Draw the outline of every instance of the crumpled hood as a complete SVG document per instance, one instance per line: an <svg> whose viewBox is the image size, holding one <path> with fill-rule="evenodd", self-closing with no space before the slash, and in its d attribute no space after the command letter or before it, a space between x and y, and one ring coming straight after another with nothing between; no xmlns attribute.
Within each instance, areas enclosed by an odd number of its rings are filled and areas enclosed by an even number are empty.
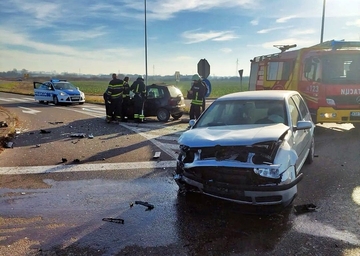
<svg viewBox="0 0 360 256"><path fill-rule="evenodd" d="M80 92L78 90L68 89L63 89L65 90L60 90L63 92L69 95L80 95Z"/></svg>
<svg viewBox="0 0 360 256"><path fill-rule="evenodd" d="M289 127L281 123L277 124L265 125L240 125L222 126L218 126L202 128L195 128L190 130L183 133L178 140L179 145L185 145L191 147L210 147L218 145L223 146L249 146L256 143L270 141L275 141L279 139L289 128Z"/></svg>

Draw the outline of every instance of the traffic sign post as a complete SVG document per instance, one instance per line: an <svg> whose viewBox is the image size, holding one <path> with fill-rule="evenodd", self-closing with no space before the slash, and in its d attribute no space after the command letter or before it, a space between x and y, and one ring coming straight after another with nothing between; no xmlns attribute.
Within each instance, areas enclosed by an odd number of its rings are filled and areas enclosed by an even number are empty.
<svg viewBox="0 0 360 256"><path fill-rule="evenodd" d="M198 74L204 79L206 79L210 74L210 66L207 60L205 59L201 59L198 63Z"/></svg>
<svg viewBox="0 0 360 256"><path fill-rule="evenodd" d="M242 83L243 73L243 69L239 70L238 70L240 77L240 91L242 91Z"/></svg>

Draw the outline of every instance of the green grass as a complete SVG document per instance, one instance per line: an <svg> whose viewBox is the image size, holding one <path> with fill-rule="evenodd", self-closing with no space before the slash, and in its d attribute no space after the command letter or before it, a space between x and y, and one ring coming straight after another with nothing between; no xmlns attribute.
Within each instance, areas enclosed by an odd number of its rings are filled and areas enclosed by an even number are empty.
<svg viewBox="0 0 360 256"><path fill-rule="evenodd" d="M212 89L211 93L209 97L215 98L231 93L235 92L239 92L241 89L240 81L218 80L213 80L215 81L210 81ZM74 81L73 84L81 89L85 94L92 95L101 95L106 89L109 81ZM161 81L161 83L165 83L172 84L179 88L182 92L185 97L187 93L191 86L191 81L182 81L178 82L172 81ZM242 82L242 91L246 91L248 87L248 81L247 79ZM157 83L160 81L148 81L148 84Z"/></svg>
<svg viewBox="0 0 360 256"><path fill-rule="evenodd" d="M82 80L74 81L68 80L85 93L88 102L102 102L102 93L106 90L109 81L90 81ZM241 90L240 81L230 81L225 79L221 80L220 79L216 80L211 81L210 79L212 90L209 98L217 98L224 95L235 92L239 92ZM29 95L33 95L33 85L32 81L0 81L0 91L5 92L9 92ZM163 83L172 84L179 88L182 92L186 98L187 92L191 86L191 81L182 81L178 82L172 81L156 81L148 80L148 84L157 83ZM248 81L246 77L242 83L242 91L246 91L248 86ZM130 80L130 85L132 82Z"/></svg>

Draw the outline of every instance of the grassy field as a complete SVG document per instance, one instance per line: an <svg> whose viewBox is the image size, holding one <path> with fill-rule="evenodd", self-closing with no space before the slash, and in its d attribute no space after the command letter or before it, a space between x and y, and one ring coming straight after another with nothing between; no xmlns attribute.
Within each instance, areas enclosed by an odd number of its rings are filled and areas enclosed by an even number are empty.
<svg viewBox="0 0 360 256"><path fill-rule="evenodd" d="M82 91L86 94L86 101L92 103L103 103L102 93L106 90L109 81L86 81L84 80L74 81L68 80L72 83ZM239 92L242 88L242 91L246 91L249 83L246 77L240 86L240 78L238 81L224 80L216 80L210 81L211 83L212 90L209 98L217 98L223 95L235 92ZM33 95L33 81L10 81L0 80L0 91L5 92L9 92L27 95ZM184 96L186 96L187 92L190 88L190 81L182 81L178 82L172 81L161 81L162 83L166 83L175 85L181 90ZM154 81L148 80L148 84L157 83L159 81ZM130 80L130 85L132 82Z"/></svg>

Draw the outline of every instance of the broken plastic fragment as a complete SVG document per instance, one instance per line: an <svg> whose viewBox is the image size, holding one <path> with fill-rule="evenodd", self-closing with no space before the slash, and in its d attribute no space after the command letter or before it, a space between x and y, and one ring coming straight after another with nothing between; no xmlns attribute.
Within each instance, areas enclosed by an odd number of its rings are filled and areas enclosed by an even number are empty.
<svg viewBox="0 0 360 256"><path fill-rule="evenodd" d="M154 156L152 157L155 159L159 158L161 154L161 152L155 152Z"/></svg>
<svg viewBox="0 0 360 256"><path fill-rule="evenodd" d="M86 134L84 133L72 133L71 132L70 137L78 137L85 138L86 136Z"/></svg>
<svg viewBox="0 0 360 256"><path fill-rule="evenodd" d="M294 206L295 212L297 214L301 214L305 213L312 212L316 211L317 206L311 203L309 204L307 204Z"/></svg>
<svg viewBox="0 0 360 256"><path fill-rule="evenodd" d="M150 204L147 202L139 201L135 201L135 204L139 204L147 207L146 211L152 210L154 207L154 205Z"/></svg>
<svg viewBox="0 0 360 256"><path fill-rule="evenodd" d="M104 218L101 220L105 221L117 223L122 224L124 224L124 220L123 219L109 218Z"/></svg>
<svg viewBox="0 0 360 256"><path fill-rule="evenodd" d="M88 137L89 139L93 139L94 138L93 134L89 134Z"/></svg>
<svg viewBox="0 0 360 256"><path fill-rule="evenodd" d="M0 123L0 127L8 127L7 123L5 122L7 121L1 121Z"/></svg>
<svg viewBox="0 0 360 256"><path fill-rule="evenodd" d="M5 147L6 148L13 148L13 144L15 143L12 142L6 142Z"/></svg>

